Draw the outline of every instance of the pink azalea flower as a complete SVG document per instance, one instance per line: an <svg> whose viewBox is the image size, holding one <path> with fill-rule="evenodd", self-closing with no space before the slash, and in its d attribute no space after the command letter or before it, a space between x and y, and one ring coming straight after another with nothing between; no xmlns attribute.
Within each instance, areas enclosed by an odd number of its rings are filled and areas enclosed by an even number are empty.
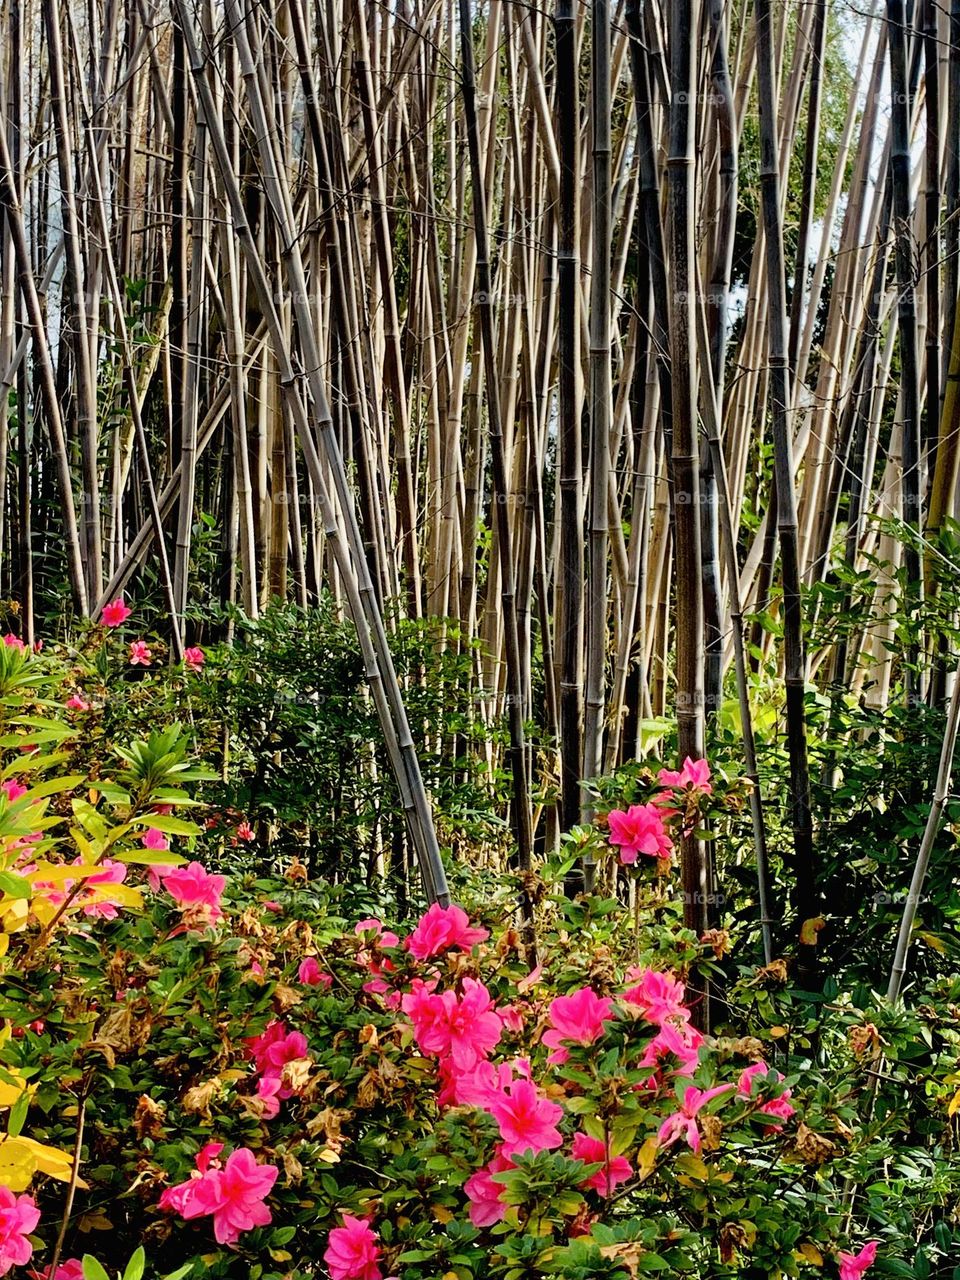
<svg viewBox="0 0 960 1280"><path fill-rule="evenodd" d="M81 711L89 711L91 708L91 704L84 700L79 694L73 693L66 702L66 708Z"/></svg>
<svg viewBox="0 0 960 1280"><path fill-rule="evenodd" d="M342 1220L342 1226L331 1229L323 1259L332 1280L382 1280L382 1273L378 1265L381 1252L377 1235L366 1221L344 1213Z"/></svg>
<svg viewBox="0 0 960 1280"><path fill-rule="evenodd" d="M726 1084L704 1091L689 1085L685 1090L680 1110L667 1118L660 1127L658 1134L658 1140L661 1146L669 1146L684 1137L694 1153L699 1153L701 1146L701 1137L696 1120L699 1111L711 1100L733 1089L734 1085Z"/></svg>
<svg viewBox="0 0 960 1280"><path fill-rule="evenodd" d="M141 640L131 642L129 647L130 659L130 664L135 666L140 665L145 667L150 665L152 658L152 654L150 649L146 642Z"/></svg>
<svg viewBox="0 0 960 1280"><path fill-rule="evenodd" d="M454 905L444 908L434 903L421 918L414 932L407 938L405 946L415 958L422 961L436 956L445 950L455 947L468 951L475 945L485 940L489 935L489 931L483 928L471 927L466 912L458 906Z"/></svg>
<svg viewBox="0 0 960 1280"><path fill-rule="evenodd" d="M10 802L12 803L28 792L28 788L13 777L0 783L0 788Z"/></svg>
<svg viewBox="0 0 960 1280"><path fill-rule="evenodd" d="M203 650L198 646L186 648L184 654L184 665L187 671L194 672L200 671L206 659Z"/></svg>
<svg viewBox="0 0 960 1280"><path fill-rule="evenodd" d="M683 983L671 974L657 970L632 968L627 977L635 983L622 997L623 1001L640 1009L646 1020L657 1025L662 1025L669 1020L688 1022L690 1014L684 1003L685 992Z"/></svg>
<svg viewBox="0 0 960 1280"><path fill-rule="evenodd" d="M141 838L142 845L147 849L156 851L169 850L170 844L169 840L163 832L154 827L148 827L145 831Z"/></svg>
<svg viewBox="0 0 960 1280"><path fill-rule="evenodd" d="M83 1280L83 1268L82 1261L78 1259L69 1259L59 1264L53 1275L53 1280ZM27 1273L35 1280L48 1280L48 1272L42 1273L35 1271Z"/></svg>
<svg viewBox="0 0 960 1280"><path fill-rule="evenodd" d="M196 1169L185 1182L166 1188L160 1196L158 1207L163 1211L176 1212L182 1215L185 1207L190 1201L201 1177L211 1169L219 1169L221 1164L218 1158L223 1149L223 1143L208 1143L198 1153L195 1159Z"/></svg>
<svg viewBox="0 0 960 1280"><path fill-rule="evenodd" d="M660 1073L670 1055L677 1060L676 1072L682 1075L691 1075L696 1069L699 1063L699 1050L704 1038L700 1032L686 1024L675 1026L665 1021L658 1032L648 1044L639 1063L639 1067L653 1067ZM657 1084L654 1076L649 1083Z"/></svg>
<svg viewBox="0 0 960 1280"><path fill-rule="evenodd" d="M127 607L122 596L112 602L105 605L101 613L101 625L112 628L120 625L130 616L132 611Z"/></svg>
<svg viewBox="0 0 960 1280"><path fill-rule="evenodd" d="M562 1042L590 1045L603 1036L605 1028L604 1023L613 1017L612 1001L606 997L598 997L590 987L584 987L571 995L556 997L551 1003L549 1010L551 1028L543 1035L543 1042L554 1050L547 1061L554 1063L564 1063L569 1055Z"/></svg>
<svg viewBox="0 0 960 1280"><path fill-rule="evenodd" d="M600 1163L603 1167L580 1184L585 1187L591 1187L603 1196L609 1196L618 1184L629 1180L633 1173L632 1167L627 1159L622 1156L610 1156L605 1142L579 1131L574 1137L572 1147L572 1157L587 1164Z"/></svg>
<svg viewBox="0 0 960 1280"><path fill-rule="evenodd" d="M861 1251L855 1255L843 1252L838 1253L838 1260L840 1267L840 1280L858 1280L875 1261L879 1242L871 1241L865 1245Z"/></svg>
<svg viewBox="0 0 960 1280"><path fill-rule="evenodd" d="M505 1188L502 1182L496 1182L493 1175L504 1172L514 1167L511 1161L498 1152L489 1163L473 1174L464 1184L464 1190L470 1202L469 1214L470 1220L474 1227L481 1229L501 1221L505 1215L506 1207L501 1198Z"/></svg>
<svg viewBox="0 0 960 1280"><path fill-rule="evenodd" d="M328 987L332 985L332 976L321 969L316 958L311 956L303 959L300 963L298 970L298 980L302 985Z"/></svg>
<svg viewBox="0 0 960 1280"><path fill-rule="evenodd" d="M471 1070L464 1072L455 1072L449 1064L442 1064L441 1073L448 1096L441 1095L441 1101L469 1106L476 1106L489 1111L493 1103L514 1084L517 1078L529 1080L531 1076L530 1061L526 1058L518 1058L510 1063L493 1064L488 1060L481 1061Z"/></svg>
<svg viewBox="0 0 960 1280"><path fill-rule="evenodd" d="M503 1006L498 1009L501 1020L508 1031L519 1034L524 1030L524 1006L521 1002L510 1005Z"/></svg>
<svg viewBox="0 0 960 1280"><path fill-rule="evenodd" d="M391 931L385 931L380 920L376 918L367 918L357 923L353 931L358 937L371 931L375 936L374 941L377 946L391 948L399 946L399 937Z"/></svg>
<svg viewBox="0 0 960 1280"><path fill-rule="evenodd" d="M502 1024L487 988L475 979L465 978L462 985L463 993L461 997L451 990L425 996L412 994L402 1000L402 1009L413 1019L416 1042L423 1052L442 1059L450 1058L456 1071L469 1071L495 1047L502 1035Z"/></svg>
<svg viewBox="0 0 960 1280"><path fill-rule="evenodd" d="M633 864L639 854L667 860L671 855L672 842L665 829L662 813L652 804L630 806L626 811L613 810L608 814L609 843L620 847L620 862L626 864Z"/></svg>
<svg viewBox="0 0 960 1280"><path fill-rule="evenodd" d="M711 794L712 788L710 781L711 773L708 762L704 759L694 760L689 756L685 759L681 771L672 771L664 769L659 772L658 779L661 786L665 788L675 789L691 787L705 794Z"/></svg>
<svg viewBox="0 0 960 1280"><path fill-rule="evenodd" d="M236 835L237 839L247 842L253 841L255 837L255 833L250 825L247 821L242 821L238 826L236 830Z"/></svg>
<svg viewBox="0 0 960 1280"><path fill-rule="evenodd" d="M5 1275L12 1267L25 1265L32 1255L33 1247L28 1237L38 1224L40 1216L33 1199L28 1195L15 1196L6 1186L0 1186L0 1276Z"/></svg>
<svg viewBox="0 0 960 1280"><path fill-rule="evenodd" d="M505 1158L526 1151L535 1152L554 1149L562 1144L562 1137L556 1126L563 1114L562 1107L540 1096L534 1084L528 1080L518 1080L494 1099L487 1108L498 1124L503 1142L501 1153Z"/></svg>
<svg viewBox="0 0 960 1280"><path fill-rule="evenodd" d="M753 1099L755 1095L765 1091L763 1082L769 1073L769 1068L765 1063L759 1062L748 1067L741 1073L738 1083L738 1095L747 1099ZM777 1129L796 1112L790 1102L791 1090L787 1088L775 1098L762 1104L759 1108L760 1113L774 1119L767 1129ZM775 1072L778 1082L784 1079L781 1073ZM754 1083L759 1077L760 1081L754 1089Z"/></svg>
<svg viewBox="0 0 960 1280"><path fill-rule="evenodd" d="M274 1119L279 1114L280 1106L280 1096L282 1092L282 1080L280 1074L266 1074L257 1081L257 1096L263 1104L263 1119Z"/></svg>
<svg viewBox="0 0 960 1280"><path fill-rule="evenodd" d="M199 1179L192 1196L181 1215L186 1219L213 1215L215 1240L221 1244L234 1244L243 1232L272 1222L271 1212L263 1202L276 1181L279 1171L274 1165L259 1165L251 1151L244 1148L232 1152L222 1169L210 1170Z"/></svg>
<svg viewBox="0 0 960 1280"><path fill-rule="evenodd" d="M84 885L85 891L104 886L122 883L126 877L127 869L125 865L108 859L100 864L101 870L85 878ZM90 918L113 919L117 918L119 904L108 897L102 897L98 895L98 899L83 906L83 913ZM81 865L81 858L76 858L74 864ZM81 897L87 897L86 891Z"/></svg>
<svg viewBox="0 0 960 1280"><path fill-rule="evenodd" d="M2 638L5 646L18 649L22 651L26 650L26 645L19 637L12 633L7 633Z"/></svg>
<svg viewBox="0 0 960 1280"><path fill-rule="evenodd" d="M194 907L203 908L208 918L212 921L218 920L224 916L219 904L226 882L225 877L208 873L200 863L194 861L185 866L176 867L164 877L164 887L181 907Z"/></svg>
<svg viewBox="0 0 960 1280"><path fill-rule="evenodd" d="M244 1039L249 1056L253 1059L256 1070L261 1073L281 1074L286 1063L309 1056L306 1037L299 1031L288 1031L282 1022L274 1019L261 1035Z"/></svg>

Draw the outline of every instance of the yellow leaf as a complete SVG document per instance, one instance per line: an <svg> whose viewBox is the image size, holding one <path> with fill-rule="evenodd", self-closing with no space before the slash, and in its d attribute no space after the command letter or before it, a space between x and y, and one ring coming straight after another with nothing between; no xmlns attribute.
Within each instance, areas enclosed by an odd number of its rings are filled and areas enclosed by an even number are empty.
<svg viewBox="0 0 960 1280"><path fill-rule="evenodd" d="M795 1256L800 1260L804 1260L816 1266L823 1266L824 1262L823 1256L820 1252L812 1243L807 1242L800 1245L795 1252Z"/></svg>
<svg viewBox="0 0 960 1280"><path fill-rule="evenodd" d="M960 1091L958 1091L948 1105L948 1116L953 1117L960 1109Z"/></svg>
<svg viewBox="0 0 960 1280"><path fill-rule="evenodd" d="M701 1158L690 1151L678 1157L675 1163L677 1168L688 1177L696 1181L708 1181L710 1177L710 1168Z"/></svg>
<svg viewBox="0 0 960 1280"><path fill-rule="evenodd" d="M0 1143L0 1186L4 1186L14 1193L19 1193L25 1191L38 1167L36 1157L21 1139L8 1139Z"/></svg>
<svg viewBox="0 0 960 1280"><path fill-rule="evenodd" d="M9 1108L14 1106L26 1092L30 1097L35 1092L36 1086L28 1086L17 1070L11 1067L1 1067L2 1075L10 1078L7 1079L0 1078L0 1108Z"/></svg>
<svg viewBox="0 0 960 1280"><path fill-rule="evenodd" d="M0 959L8 953L10 939L8 934L4 933L0 933Z"/></svg>
<svg viewBox="0 0 960 1280"><path fill-rule="evenodd" d="M928 932L918 930L917 937L924 941L928 946L939 953L945 953L946 947L942 940L938 936Z"/></svg>
<svg viewBox="0 0 960 1280"><path fill-rule="evenodd" d="M78 906L87 906L96 901L109 901L127 907L135 909L141 909L143 905L143 897L141 892L123 884L109 883L109 884L90 886L84 895L82 903L77 901Z"/></svg>
<svg viewBox="0 0 960 1280"><path fill-rule="evenodd" d="M769 1033L770 1037L775 1039L780 1038L789 1034L789 1027L778 1025L770 1028Z"/></svg>
<svg viewBox="0 0 960 1280"><path fill-rule="evenodd" d="M654 1170L660 1148L655 1137L650 1137L644 1143L638 1153L636 1163L636 1171L640 1181L645 1180Z"/></svg>
<svg viewBox="0 0 960 1280"><path fill-rule="evenodd" d="M37 1170L51 1177L65 1182L70 1180L73 1163L72 1156L68 1153L56 1148L40 1143L30 1138L21 1136L16 1139L10 1140L27 1148L32 1154L36 1162ZM87 1184L81 1179L77 1179L77 1185L83 1189ZM7 1144L0 1144L0 1152L3 1146Z"/></svg>
<svg viewBox="0 0 960 1280"><path fill-rule="evenodd" d="M817 946L818 934L825 925L825 921L823 917L815 917L804 921L800 931L800 940L802 944L813 946Z"/></svg>

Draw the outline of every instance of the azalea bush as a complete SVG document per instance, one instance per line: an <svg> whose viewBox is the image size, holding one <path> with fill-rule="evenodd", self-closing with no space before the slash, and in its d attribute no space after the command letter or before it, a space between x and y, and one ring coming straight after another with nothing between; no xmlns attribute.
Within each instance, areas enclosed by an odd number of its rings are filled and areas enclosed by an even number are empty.
<svg viewBox="0 0 960 1280"><path fill-rule="evenodd" d="M60 1280L251 1275L252 1280L401 1280L678 1275L697 1280L954 1276L960 1245L953 1211L960 1197L951 1127L960 1108L959 991L942 981L913 1014L839 987L821 998L793 990L783 961L763 968L738 955L735 920L700 939L683 928L673 852L684 830L714 831L743 805L744 787L696 763L637 771L624 794L598 797L596 824L569 834L559 860L523 882L534 921L518 920L519 885L512 877L455 875L460 906L415 906L400 918L364 884L315 880L296 856L269 875L239 855L232 867L209 864L207 818L194 793L209 781L177 725L91 751L88 712L89 673L11 643L0 647L2 913L0 1009L0 1270ZM726 994L712 1036L702 1034L690 996L709 977ZM587 852L598 862L598 892L571 900L563 889L573 860ZM101 645L111 654L132 644L106 621ZM624 876L632 877L632 913L617 900ZM227 851L253 847L235 825Z"/></svg>

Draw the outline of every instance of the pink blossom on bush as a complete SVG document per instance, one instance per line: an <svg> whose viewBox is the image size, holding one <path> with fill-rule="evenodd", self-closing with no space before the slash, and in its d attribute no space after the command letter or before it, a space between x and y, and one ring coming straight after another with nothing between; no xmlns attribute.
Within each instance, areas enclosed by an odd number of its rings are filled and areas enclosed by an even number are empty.
<svg viewBox="0 0 960 1280"><path fill-rule="evenodd" d="M659 770L658 779L661 787L675 789L690 787L694 788L705 794L710 794L713 790L710 782L711 774L708 762L704 759L695 760L687 756L680 771L672 771L665 769Z"/></svg>
<svg viewBox="0 0 960 1280"><path fill-rule="evenodd" d="M280 1074L269 1073L260 1077L257 1083L257 1096L262 1105L262 1114L264 1119L273 1119L279 1114L280 1106L280 1096L282 1092L282 1079Z"/></svg>
<svg viewBox="0 0 960 1280"><path fill-rule="evenodd" d="M505 1172L514 1167L510 1160L498 1152L488 1164L475 1172L464 1184L464 1190L470 1202L469 1213L470 1220L474 1227L481 1229L499 1222L505 1215L506 1207L500 1197L505 1189L504 1184L493 1179L495 1174Z"/></svg>
<svg viewBox="0 0 960 1280"><path fill-rule="evenodd" d="M241 821L236 828L236 838L245 842L250 842L254 840L255 834L250 824L246 821Z"/></svg>
<svg viewBox="0 0 960 1280"><path fill-rule="evenodd" d="M41 1218L33 1199L28 1195L15 1196L6 1186L0 1186L0 1276L5 1275L12 1267L25 1265L32 1255L33 1246L27 1237L33 1232Z"/></svg>
<svg viewBox="0 0 960 1280"><path fill-rule="evenodd" d="M479 927L471 927L466 912L455 904L445 908L434 903L421 918L416 928L406 941L405 946L414 957L420 961L432 958L444 951L454 947L469 951L475 945L489 938L489 930Z"/></svg>
<svg viewBox="0 0 960 1280"><path fill-rule="evenodd" d="M53 1280L83 1280L83 1265L80 1259L68 1259L58 1265L53 1275ZM41 1273L33 1271L29 1273L35 1280L48 1280L48 1272Z"/></svg>
<svg viewBox="0 0 960 1280"><path fill-rule="evenodd" d="M667 1065L667 1059L672 1056L677 1062L676 1072L682 1075L690 1075L695 1071L699 1063L699 1050L704 1038L700 1032L686 1024L673 1025L666 1021L647 1046L638 1066L655 1068L658 1073ZM653 1078L650 1083L657 1084L657 1079Z"/></svg>
<svg viewBox="0 0 960 1280"><path fill-rule="evenodd" d="M263 1202L276 1181L279 1171L274 1165L259 1165L250 1149L242 1148L231 1153L222 1169L210 1169L197 1182L192 1195L182 1212L184 1219L213 1215L215 1239L221 1244L234 1244L242 1232L270 1224L272 1217L271 1212Z"/></svg>
<svg viewBox="0 0 960 1280"><path fill-rule="evenodd" d="M7 633L2 637L3 643L6 647L15 648L24 652L27 647L23 641L19 637L12 633Z"/></svg>
<svg viewBox="0 0 960 1280"><path fill-rule="evenodd" d="M399 937L391 931L385 931L381 921L376 918L367 918L358 922L354 928L355 935L360 936L371 932L375 935L374 941L377 946L391 948L399 946Z"/></svg>
<svg viewBox="0 0 960 1280"><path fill-rule="evenodd" d="M184 907L196 907L205 908L210 920L215 921L222 918L223 913L220 907L221 896L226 884L226 877L208 873L200 863L194 861L185 866L177 866L164 877L164 887L177 903Z"/></svg>
<svg viewBox="0 0 960 1280"><path fill-rule="evenodd" d="M571 995L557 997L550 1003L549 1012L551 1027L543 1036L543 1042L554 1050L548 1060L552 1063L564 1063L569 1056L566 1048L562 1047L565 1041L588 1046L601 1038L605 1030L605 1022L613 1017L612 1001L606 997L598 997L590 987L584 987Z"/></svg>
<svg viewBox="0 0 960 1280"><path fill-rule="evenodd" d="M121 625L131 614L131 609L127 607L122 596L104 606L100 620L103 626L111 628Z"/></svg>
<svg viewBox="0 0 960 1280"><path fill-rule="evenodd" d="M141 838L142 845L147 849L157 851L170 849L170 842L164 833L155 827L148 827L143 834Z"/></svg>
<svg viewBox="0 0 960 1280"><path fill-rule="evenodd" d="M498 1123L503 1143L500 1152L506 1157L526 1151L535 1152L554 1149L562 1144L562 1137L556 1125L563 1115L562 1107L540 1096L534 1084L528 1080L518 1080L492 1100L486 1108Z"/></svg>
<svg viewBox="0 0 960 1280"><path fill-rule="evenodd" d="M184 665L187 671L194 672L200 671L206 659L204 652L198 645L185 649L184 654Z"/></svg>
<svg viewBox="0 0 960 1280"><path fill-rule="evenodd" d="M253 1059L256 1070L261 1074L272 1073L281 1074L284 1065L288 1062L303 1058L308 1055L308 1044L305 1036L300 1031L288 1031L282 1022L275 1020L270 1023L261 1035L244 1039L249 1056Z"/></svg>
<svg viewBox="0 0 960 1280"><path fill-rule="evenodd" d="M629 1180L633 1173L632 1166L624 1156L610 1156L605 1143L582 1132L578 1132L574 1137L572 1147L572 1157L587 1164L601 1163L602 1168L585 1180L581 1185L592 1188L604 1196L609 1196L618 1184Z"/></svg>
<svg viewBox="0 0 960 1280"><path fill-rule="evenodd" d="M195 1159L195 1169L185 1182L166 1188L161 1194L158 1205L161 1210L183 1214L184 1209L191 1199L200 1179L212 1169L219 1169L221 1165L218 1158L223 1149L223 1144L210 1142L206 1144L198 1153Z"/></svg>
<svg viewBox="0 0 960 1280"><path fill-rule="evenodd" d="M332 1280L382 1280L382 1273L378 1265L381 1252L377 1235L366 1221L344 1213L342 1220L342 1226L331 1229L323 1259Z"/></svg>
<svg viewBox="0 0 960 1280"><path fill-rule="evenodd" d="M147 643L142 640L130 642L129 651L129 660L131 665L140 665L145 667L150 665L152 658L152 653Z"/></svg>
<svg viewBox="0 0 960 1280"><path fill-rule="evenodd" d="M738 1095L750 1100L763 1091L763 1083L770 1070L764 1062L758 1062L745 1069L740 1075L738 1083ZM759 1108L760 1114L774 1118L768 1129L782 1128L782 1123L794 1115L796 1109L790 1104L791 1090L787 1088L777 1097L762 1104ZM778 1082L784 1079L781 1073L775 1072ZM754 1085L758 1078L761 1083Z"/></svg>
<svg viewBox="0 0 960 1280"><path fill-rule="evenodd" d="M87 895L88 891L97 888L103 893L106 885L123 883L127 873L127 867L123 864L110 860L105 860L100 864L101 870L85 878L84 885L85 892L81 896L81 902ZM117 919L119 902L107 896L101 897L98 893L98 900L87 903L82 908L85 915L92 918ZM73 860L76 865L82 864L79 857Z"/></svg>
<svg viewBox="0 0 960 1280"><path fill-rule="evenodd" d="M680 1110L667 1118L660 1127L658 1134L658 1140L661 1146L668 1146L683 1138L695 1153L699 1153L701 1146L701 1137L696 1120L699 1111L711 1100L733 1089L734 1085L726 1084L702 1091L694 1086L688 1086L685 1090Z"/></svg>
<svg viewBox="0 0 960 1280"><path fill-rule="evenodd" d="M492 1103L514 1084L517 1078L531 1080L531 1068L528 1058L516 1058L512 1062L495 1064L487 1060L481 1061L470 1071L458 1072L448 1068L440 1071L449 1089L449 1101L458 1105L468 1105L490 1110ZM441 1102L448 1100L441 1094Z"/></svg>
<svg viewBox="0 0 960 1280"><path fill-rule="evenodd" d="M27 792L28 788L16 779L10 778L0 783L0 788L11 803L17 800Z"/></svg>
<svg viewBox="0 0 960 1280"><path fill-rule="evenodd" d="M65 705L68 709L84 711L89 711L91 708L91 704L85 700L79 694L73 693L67 700Z"/></svg>
<svg viewBox="0 0 960 1280"><path fill-rule="evenodd" d="M647 1020L657 1025L662 1025L669 1020L688 1021L690 1014L684 1003L685 992L683 983L670 973L649 969L641 969L634 967L628 973L627 978L634 983L623 995L623 1001L639 1008Z"/></svg>
<svg viewBox="0 0 960 1280"><path fill-rule="evenodd" d="M871 1241L864 1246L856 1255L844 1252L838 1252L838 1261L840 1268L840 1280L858 1280L875 1261L879 1242Z"/></svg>
<svg viewBox="0 0 960 1280"><path fill-rule="evenodd" d="M612 810L608 815L609 843L620 847L619 860L625 864L633 864L639 853L661 859L669 859L672 848L672 842L665 828L662 814L654 804L631 805L626 811Z"/></svg>
<svg viewBox="0 0 960 1280"><path fill-rule="evenodd" d="M502 1033L502 1024L487 988L474 978L464 978L461 997L451 990L436 994L411 993L403 998L402 1009L412 1018L416 1041L424 1053L443 1059L449 1058L457 1071L469 1071L496 1046Z"/></svg>
<svg viewBox="0 0 960 1280"><path fill-rule="evenodd" d="M316 958L309 955L302 960L298 968L298 980L302 985L328 987L332 985L332 976L322 970Z"/></svg>

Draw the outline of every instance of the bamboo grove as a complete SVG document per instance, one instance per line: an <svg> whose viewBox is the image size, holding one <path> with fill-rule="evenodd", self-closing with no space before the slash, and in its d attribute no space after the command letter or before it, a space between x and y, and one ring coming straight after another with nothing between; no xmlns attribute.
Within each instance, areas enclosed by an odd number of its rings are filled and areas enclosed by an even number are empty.
<svg viewBox="0 0 960 1280"><path fill-rule="evenodd" d="M909 701L946 702L946 655L920 633L907 653L894 652L891 591L920 603L934 593L940 531L956 516L960 371L960 0L889 0L885 7L813 0L559 0L551 10L507 0L277 0L0 1L0 595L17 602L20 633L97 612L120 593L153 592L175 656L192 637L197 599L236 603L252 617L277 595L306 604L328 589L352 617L430 895L447 894L388 637L394 612L451 620L451 644L478 639L474 704L480 721L508 721L511 818L521 867L592 811L584 782L639 754L645 723L676 715L681 755L699 756L724 698L739 697L746 773L756 773L749 690L758 662L775 662L783 683L797 920L817 915L814 821L809 795L805 701L810 686L844 690L881 709L902 683ZM838 570L871 571L870 591L845 601L855 624L806 650L811 592ZM690 925L706 927L707 855L692 838L682 860ZM764 822L757 793L752 811L763 890Z"/></svg>

